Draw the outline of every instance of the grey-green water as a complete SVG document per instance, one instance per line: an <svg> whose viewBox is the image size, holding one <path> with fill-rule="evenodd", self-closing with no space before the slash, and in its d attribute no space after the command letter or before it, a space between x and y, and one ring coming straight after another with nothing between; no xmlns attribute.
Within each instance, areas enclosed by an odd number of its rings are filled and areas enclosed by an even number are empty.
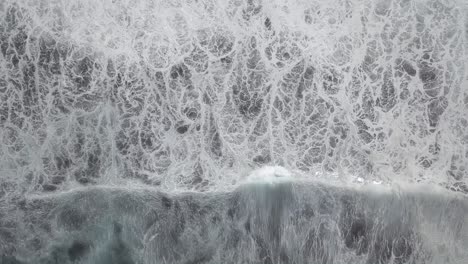
<svg viewBox="0 0 468 264"><path fill-rule="evenodd" d="M23 214L23 221L10 228L12 240L2 247L10 249L10 257L4 257L2 263L60 264L73 263L99 264L104 263L148 264L173 263L187 264L218 263L301 264L364 263L368 264L389 263L435 263L466 263L468 239L468 199L463 196L435 189L425 189L402 190L359 188L345 188L317 183L281 182L277 183L251 183L243 185L231 192L205 193L184 193L170 194L151 189L130 189L95 187L78 190L63 194L31 198L20 202L18 214Z"/></svg>

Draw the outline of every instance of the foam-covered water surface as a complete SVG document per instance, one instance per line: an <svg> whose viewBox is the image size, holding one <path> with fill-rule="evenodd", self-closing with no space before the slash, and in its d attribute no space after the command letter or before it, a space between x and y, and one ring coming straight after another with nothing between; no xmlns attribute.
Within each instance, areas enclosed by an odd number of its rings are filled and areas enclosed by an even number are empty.
<svg viewBox="0 0 468 264"><path fill-rule="evenodd" d="M453 217L466 217L466 210L441 206L448 198L468 196L468 6L465 0L97 0L0 0L0 255L29 263L35 258L45 262L129 263L192 263L274 263L306 263L307 258L316 263L376 263L380 262L397 263L462 263L467 257L456 250L466 245L466 237L456 238L455 229L466 231L466 223L445 214L443 210L455 210ZM185 232L199 249L190 248L177 229L179 215L189 218L190 210L180 205L180 213L172 199L194 199L199 206L209 206L215 215L232 205L230 196L243 197L242 221L250 217L251 231L237 234L238 221L221 217L209 232L201 231L211 221L203 217L196 223L186 222ZM368 237L363 243L346 236L341 222L347 206L341 199L350 192L350 203L362 200L363 219L355 228L372 221ZM328 213L330 218L318 218L314 207L314 221L324 221L325 226L313 222L314 230L304 231L307 219L284 216L326 194L339 209ZM419 223L406 229L396 219L381 225L397 225L402 238L386 238L388 230L376 223L392 212ZM65 221L60 213L74 203L94 219L84 230L73 216ZM164 228L145 222L143 215L152 213L171 219L167 230L150 232L148 228ZM437 192L431 196L405 191L410 186L443 187L449 193ZM412 241L411 252L398 260L390 254L405 243L391 241ZM149 207L147 199L165 200L169 208ZM41 215L51 217L42 231ZM354 184L366 186L365 191L354 191ZM153 235L151 243L136 234ZM164 243L156 236L159 232L171 242ZM91 197L83 200L78 194L90 192ZM65 238L69 231L76 239L76 243ZM125 215L133 210L137 214L124 221ZM309 239L308 231L323 239ZM449 225L450 221L458 221L459 227ZM113 203L122 203L120 209L113 208ZM445 237L436 242L436 233ZM124 204L127 198L134 207ZM129 196L122 200L114 195ZM101 241L98 246L88 241ZM435 203L430 209L428 199Z"/></svg>
<svg viewBox="0 0 468 264"><path fill-rule="evenodd" d="M468 145L468 93L466 62L468 15L464 1L419 0L371 1L362 0L304 1L153 1L149 0L129 1L103 1L3 0L0 5L0 91L1 173L5 187L25 191L68 189L78 184L119 183L134 179L168 188L194 188L202 190L235 184L251 169L270 164L278 164L306 174L332 173L348 182L353 175L369 179L440 183L462 190L467 183Z"/></svg>

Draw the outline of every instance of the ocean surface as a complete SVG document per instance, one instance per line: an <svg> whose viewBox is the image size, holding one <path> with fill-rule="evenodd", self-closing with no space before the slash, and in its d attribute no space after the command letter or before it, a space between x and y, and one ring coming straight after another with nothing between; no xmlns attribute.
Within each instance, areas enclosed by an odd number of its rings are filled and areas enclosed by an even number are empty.
<svg viewBox="0 0 468 264"><path fill-rule="evenodd" d="M225 263L254 264L391 264L468 264L468 27L468 3L463 0L75 0L0 0L0 264L90 263L179 264Z"/></svg>

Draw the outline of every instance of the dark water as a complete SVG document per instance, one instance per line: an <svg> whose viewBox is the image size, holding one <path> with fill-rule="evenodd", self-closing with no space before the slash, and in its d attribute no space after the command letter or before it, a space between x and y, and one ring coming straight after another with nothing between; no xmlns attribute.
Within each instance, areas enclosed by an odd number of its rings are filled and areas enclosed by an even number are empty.
<svg viewBox="0 0 468 264"><path fill-rule="evenodd" d="M419 190L398 191L343 188L319 184L282 182L284 183L253 183L242 185L232 192L214 193L186 193L170 194L155 190L93 187L53 196L32 198L21 202L21 211L25 221L10 228L12 239L6 247L10 249L11 256L2 258L2 263L127 263L200 263L282 263L286 264L313 263L327 264L336 263L463 263L467 258L466 248L468 241L468 200L464 197L433 190L429 193Z"/></svg>

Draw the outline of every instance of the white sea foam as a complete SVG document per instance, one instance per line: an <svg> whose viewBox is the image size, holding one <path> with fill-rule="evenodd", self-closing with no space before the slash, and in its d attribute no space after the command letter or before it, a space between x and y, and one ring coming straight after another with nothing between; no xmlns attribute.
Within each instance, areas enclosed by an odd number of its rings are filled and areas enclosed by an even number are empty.
<svg viewBox="0 0 468 264"><path fill-rule="evenodd" d="M290 181L293 179L290 171L285 168L281 166L266 166L255 170L251 172L247 178L247 182L252 183L267 183L272 184L286 182Z"/></svg>
<svg viewBox="0 0 468 264"><path fill-rule="evenodd" d="M316 174L351 183L357 175L364 182L420 182L460 186L467 183L468 93L466 88L467 12L463 1L420 0L414 1L354 0L190 1L138 0L66 1L44 0L6 0L0 2L0 175L3 182L18 192L59 191L90 184L118 184L133 179L167 189L215 189L241 182L245 171L267 165L282 164L290 170L314 178Z"/></svg>

